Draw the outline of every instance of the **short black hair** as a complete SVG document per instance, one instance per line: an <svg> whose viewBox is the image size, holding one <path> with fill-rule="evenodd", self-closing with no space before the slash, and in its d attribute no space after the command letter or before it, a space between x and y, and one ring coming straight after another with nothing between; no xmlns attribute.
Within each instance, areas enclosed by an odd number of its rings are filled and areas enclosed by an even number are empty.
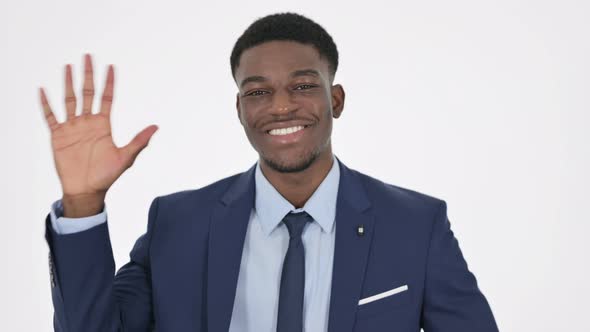
<svg viewBox="0 0 590 332"><path fill-rule="evenodd" d="M244 51L250 48L269 41L281 40L288 41L294 41L315 46L321 57L328 60L330 74L333 79L338 66L338 51L336 45L331 37L324 28L312 20L302 15L290 12L273 14L260 18L251 24L237 40L231 53L230 60L232 75L235 79L235 72L239 64L240 57Z"/></svg>

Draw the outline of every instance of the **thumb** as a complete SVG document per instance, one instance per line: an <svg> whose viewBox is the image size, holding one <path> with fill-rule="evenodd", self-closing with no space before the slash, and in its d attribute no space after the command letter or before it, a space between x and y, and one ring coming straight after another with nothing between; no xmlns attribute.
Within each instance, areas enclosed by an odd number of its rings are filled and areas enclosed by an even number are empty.
<svg viewBox="0 0 590 332"><path fill-rule="evenodd" d="M140 152L147 146L153 134L158 130L158 126L152 125L147 127L137 134L126 146L122 147L122 151L127 160L128 168L132 165Z"/></svg>

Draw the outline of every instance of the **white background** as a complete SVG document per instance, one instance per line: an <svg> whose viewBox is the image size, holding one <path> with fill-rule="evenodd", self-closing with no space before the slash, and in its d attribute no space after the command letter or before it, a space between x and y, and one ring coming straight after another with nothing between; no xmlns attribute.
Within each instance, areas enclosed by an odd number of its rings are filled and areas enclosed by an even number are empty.
<svg viewBox="0 0 590 332"><path fill-rule="evenodd" d="M465 256L493 310L501 331L590 331L587 318L590 274L588 259L590 160L590 62L590 6L588 1L451 1L389 1L385 2L299 1L290 5L272 1L229 3L225 1L200 2L90 1L3 1L0 6L1 181L0 304L2 331L51 331L52 311L43 222L52 202L62 196L51 153L49 133L38 101L37 88L44 85L59 121L63 120L63 64L73 63L77 92L81 90L82 56L87 51L94 55L97 91L102 89L107 64L114 63L117 77L112 128L117 145L124 145L140 130L153 122L161 127L133 166L112 187L106 200L117 268L126 262L134 240L145 231L149 204L155 196L202 186L250 167L257 157L240 127L234 107L236 88L230 74L229 55L237 36L256 18L279 11L297 11L321 23L335 39L342 57L335 83L342 83L347 93L344 115L334 123L333 143L335 154L350 167L399 186L410 188L447 200L450 221Z"/></svg>

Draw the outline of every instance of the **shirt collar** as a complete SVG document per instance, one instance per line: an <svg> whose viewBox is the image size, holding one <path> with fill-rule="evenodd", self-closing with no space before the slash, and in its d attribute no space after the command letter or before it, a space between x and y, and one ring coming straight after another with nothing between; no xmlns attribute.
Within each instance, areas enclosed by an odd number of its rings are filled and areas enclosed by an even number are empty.
<svg viewBox="0 0 590 332"><path fill-rule="evenodd" d="M258 161L255 173L255 211L259 218L264 233L268 236L279 224L285 215L292 211L300 212L305 211L318 223L324 232L332 233L336 210L336 203L340 177L339 163L333 155L333 164L331 169L315 191L302 208L297 209L281 195L267 179L262 172Z"/></svg>

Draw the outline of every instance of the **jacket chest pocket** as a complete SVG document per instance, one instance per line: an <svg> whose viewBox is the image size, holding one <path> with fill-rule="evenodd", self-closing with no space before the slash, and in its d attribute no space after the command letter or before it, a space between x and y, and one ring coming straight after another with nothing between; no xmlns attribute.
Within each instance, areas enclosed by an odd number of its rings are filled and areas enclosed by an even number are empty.
<svg viewBox="0 0 590 332"><path fill-rule="evenodd" d="M404 285L370 296L360 299L356 315L357 320L361 320L367 318L380 314L388 312L392 312L400 307L402 307L410 305L411 295L411 291L408 287L408 285Z"/></svg>

